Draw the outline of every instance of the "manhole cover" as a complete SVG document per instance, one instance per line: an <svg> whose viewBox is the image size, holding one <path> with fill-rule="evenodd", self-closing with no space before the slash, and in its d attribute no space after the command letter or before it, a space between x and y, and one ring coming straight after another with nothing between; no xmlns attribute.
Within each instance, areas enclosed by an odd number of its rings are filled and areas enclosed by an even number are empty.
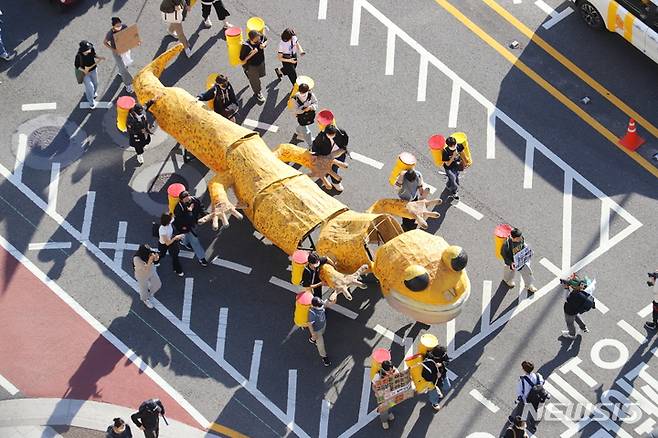
<svg viewBox="0 0 658 438"><path fill-rule="evenodd" d="M27 141L27 145L36 156L52 159L63 152L69 147L70 143L69 135L63 127L51 126L43 126L32 131L29 135Z"/></svg>
<svg viewBox="0 0 658 438"><path fill-rule="evenodd" d="M180 183L187 187L189 186L185 178L178 174L174 173L161 173L153 180L149 188L148 195L154 201L165 204L168 202L167 189L171 184Z"/></svg>

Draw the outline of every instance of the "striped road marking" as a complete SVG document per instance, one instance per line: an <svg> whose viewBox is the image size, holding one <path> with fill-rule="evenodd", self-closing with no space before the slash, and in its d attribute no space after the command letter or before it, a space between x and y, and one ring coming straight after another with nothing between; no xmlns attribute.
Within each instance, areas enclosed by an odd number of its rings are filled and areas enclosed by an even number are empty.
<svg viewBox="0 0 658 438"><path fill-rule="evenodd" d="M57 106L58 105L54 102L50 102L52 103L43 103L23 104L22 107L22 111L35 111L52 110L56 110Z"/></svg>
<svg viewBox="0 0 658 438"><path fill-rule="evenodd" d="M499 407L494 403L485 397L476 389L472 389L469 394L478 401L490 411L493 413L495 413L499 411Z"/></svg>

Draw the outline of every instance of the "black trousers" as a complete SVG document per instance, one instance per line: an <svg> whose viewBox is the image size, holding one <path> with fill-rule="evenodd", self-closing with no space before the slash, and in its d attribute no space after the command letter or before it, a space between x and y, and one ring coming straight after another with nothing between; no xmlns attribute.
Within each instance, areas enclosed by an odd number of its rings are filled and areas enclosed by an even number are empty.
<svg viewBox="0 0 658 438"><path fill-rule="evenodd" d="M296 68L297 64L288 63L286 62L282 62L281 72L286 76L288 77L293 87L295 83L297 78Z"/></svg>
<svg viewBox="0 0 658 438"><path fill-rule="evenodd" d="M520 400L517 404L511 416L513 420L516 416L520 416L526 421L528 430L534 433L536 429L538 421L534 417L531 410L528 410L527 415L524 415L523 411L526 403ZM534 412L537 412L539 405L538 403L536 404L532 404L533 409L534 407Z"/></svg>
<svg viewBox="0 0 658 438"><path fill-rule="evenodd" d="M230 15L228 11L225 8L221 0L219 1L215 1L212 5L215 9L217 16L219 20L223 20ZM202 4L202 17L205 21L210 15L211 11L211 5L207 4Z"/></svg>
<svg viewBox="0 0 658 438"><path fill-rule="evenodd" d="M653 323L658 325L658 302L654 301L653 302L653 314L652 312Z"/></svg>
<svg viewBox="0 0 658 438"><path fill-rule="evenodd" d="M417 228L417 224L415 220L416 219L402 218L402 228L405 232L408 231L413 230Z"/></svg>
<svg viewBox="0 0 658 438"><path fill-rule="evenodd" d="M158 438L159 436L159 427L157 427L153 429L148 429L144 430L144 434L145 438Z"/></svg>
<svg viewBox="0 0 658 438"><path fill-rule="evenodd" d="M172 260L173 270L177 273L183 272L181 264L179 258L179 253L180 249L177 241L172 243L172 245L168 246L165 244L159 243L158 249L159 251L160 261L164 258L168 251L171 256Z"/></svg>

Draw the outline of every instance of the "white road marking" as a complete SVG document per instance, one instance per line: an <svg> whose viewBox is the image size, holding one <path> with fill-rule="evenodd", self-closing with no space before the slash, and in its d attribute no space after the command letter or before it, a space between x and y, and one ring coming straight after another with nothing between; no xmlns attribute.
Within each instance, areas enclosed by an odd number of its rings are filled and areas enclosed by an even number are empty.
<svg viewBox="0 0 658 438"><path fill-rule="evenodd" d="M600 313L605 315L609 310L609 309L600 299L596 298L595 304L596 308Z"/></svg>
<svg viewBox="0 0 658 438"><path fill-rule="evenodd" d="M215 265L230 269L248 275L252 272L252 268L244 265L233 262L218 257L213 259L211 263ZM193 258L193 253L191 253L189 258ZM181 255L183 252L181 250Z"/></svg>
<svg viewBox="0 0 658 438"><path fill-rule="evenodd" d="M497 413L499 411L499 407L494 403L485 397L476 389L472 389L469 394L476 400L482 404L484 406L490 411L493 413Z"/></svg>
<svg viewBox="0 0 658 438"><path fill-rule="evenodd" d="M135 251L139 248L139 244L132 244L128 243L122 244L118 244L114 242L100 242L98 246L99 249L106 249L126 251ZM119 225L121 227L121 221Z"/></svg>
<svg viewBox="0 0 658 438"><path fill-rule="evenodd" d="M128 224L127 221L119 221L117 233L117 243L116 248L114 256L114 263L118 268L122 268L123 261L124 249L126 241L127 228ZM135 250L137 250L139 246L135 245L136 246Z"/></svg>
<svg viewBox="0 0 658 438"><path fill-rule="evenodd" d="M652 314L653 310L653 305L654 304L650 303L639 311L637 313L639 317L644 318L645 318L651 314Z"/></svg>
<svg viewBox="0 0 658 438"><path fill-rule="evenodd" d="M193 294L193 285L194 281L193 278L187 277L186 279L185 277L184 294L181 321L187 328L190 328L191 314Z"/></svg>
<svg viewBox="0 0 658 438"><path fill-rule="evenodd" d="M603 201L601 204L600 229L600 245L602 246L607 245L609 239L610 217L610 207L607 202Z"/></svg>
<svg viewBox="0 0 658 438"><path fill-rule="evenodd" d="M405 353L401 366L403 370L406 370L408 367L407 363L403 360L413 355L414 351L414 339L410 337L405 337L404 341Z"/></svg>
<svg viewBox="0 0 658 438"><path fill-rule="evenodd" d="M296 294L301 292L302 288L294 285L284 280L277 278L279 277L272 276L269 281L270 283L290 291ZM356 319L358 316L358 314L338 304L334 304L327 307L328 310L332 310L345 316L351 319Z"/></svg>
<svg viewBox="0 0 658 438"><path fill-rule="evenodd" d="M395 30L391 28L388 28L387 37L386 61L385 68L385 75L389 76L394 74L395 45L396 37Z"/></svg>
<svg viewBox="0 0 658 438"><path fill-rule="evenodd" d="M268 124L263 122L257 121L247 118L243 121L243 123L241 124L255 128L260 129L274 133L278 132L278 126Z"/></svg>
<svg viewBox="0 0 658 438"><path fill-rule="evenodd" d="M495 159L496 120L497 116L497 110L492 106L487 106L487 121L486 144L486 159Z"/></svg>
<svg viewBox="0 0 658 438"><path fill-rule="evenodd" d="M92 223L93 213L95 202L95 191L88 191L87 194L82 226L81 231L81 240L84 241L89 240L90 232Z"/></svg>
<svg viewBox="0 0 658 438"><path fill-rule="evenodd" d="M319 430L319 438L326 438L328 434L329 417L331 406L330 402L325 399L323 399L322 403L320 419Z"/></svg>
<svg viewBox="0 0 658 438"><path fill-rule="evenodd" d="M54 212L56 209L58 190L59 177L60 169L60 163L54 162L51 166L51 174L50 181L48 189L48 211Z"/></svg>
<svg viewBox="0 0 658 438"><path fill-rule="evenodd" d="M456 128L457 126L458 113L459 107L461 88L460 84L457 81L453 81L452 86L450 104L448 123L448 128Z"/></svg>
<svg viewBox="0 0 658 438"><path fill-rule="evenodd" d="M522 0L513 0L513 4L521 4L522 2Z"/></svg>
<svg viewBox="0 0 658 438"><path fill-rule="evenodd" d="M374 327L375 331L384 337L398 344L399 345L404 345L404 342L401 337L400 337L393 332L386 328L378 324Z"/></svg>
<svg viewBox="0 0 658 438"><path fill-rule="evenodd" d="M483 214L482 214L476 210L466 204L462 201L461 200L451 204L453 205L453 206L479 221L483 218Z"/></svg>
<svg viewBox="0 0 658 438"><path fill-rule="evenodd" d="M72 244L71 242L43 242L39 243L29 243L28 248L30 250L44 250L63 249L67 249L71 248Z"/></svg>
<svg viewBox="0 0 658 438"><path fill-rule="evenodd" d="M216 344L215 351L215 357L220 361L224 360L225 345L226 341L226 336L228 321L228 308L220 308L218 323L218 327Z"/></svg>
<svg viewBox="0 0 658 438"><path fill-rule="evenodd" d="M534 146L531 141L526 141L525 158L524 164L524 168L523 189L532 189L533 176L534 156Z"/></svg>
<svg viewBox="0 0 658 438"><path fill-rule="evenodd" d="M328 2L328 0L319 0L318 19L319 20L325 20L327 16Z"/></svg>
<svg viewBox="0 0 658 438"><path fill-rule="evenodd" d="M455 351L455 342L456 324L456 320L454 319L447 322L446 325L446 344L449 356L454 355Z"/></svg>
<svg viewBox="0 0 658 438"><path fill-rule="evenodd" d="M114 103L110 102L106 102L98 101L94 109L108 109L112 107ZM89 103L87 102L82 102L78 105L80 109L92 109Z"/></svg>
<svg viewBox="0 0 658 438"><path fill-rule="evenodd" d="M286 426L291 430L295 420L296 402L297 380L297 369L289 369L288 386L288 390L286 406Z"/></svg>
<svg viewBox="0 0 658 438"><path fill-rule="evenodd" d="M22 133L18 135L18 145L14 167L14 176L18 181L22 180L23 169L26 156L27 148L27 136Z"/></svg>
<svg viewBox="0 0 658 438"><path fill-rule="evenodd" d="M0 386L1 386L12 396L13 396L20 392L18 388L15 386L7 379L2 375L0 373Z"/></svg>
<svg viewBox="0 0 658 438"><path fill-rule="evenodd" d="M273 245L273 242L272 242L258 231L254 231L253 234L254 238L255 237L263 243L263 244L268 245Z"/></svg>
<svg viewBox="0 0 658 438"><path fill-rule="evenodd" d="M482 304L481 325L481 330L485 331L484 330L490 326L491 301L492 295L492 282L489 280L484 280L483 283Z"/></svg>
<svg viewBox="0 0 658 438"><path fill-rule="evenodd" d="M53 102L49 103L43 103L23 104L22 107L22 111L33 111L52 110L56 110L57 106L56 102Z"/></svg>
<svg viewBox="0 0 658 438"><path fill-rule="evenodd" d="M639 343L642 344L647 343L648 341L645 335L644 335L623 319L619 321L618 320L617 325L625 331L625 332Z"/></svg>
<svg viewBox="0 0 658 438"><path fill-rule="evenodd" d="M557 277L561 277L562 275L562 271L554 264L547 259L543 258L538 262Z"/></svg>
<svg viewBox="0 0 658 438"><path fill-rule="evenodd" d="M563 218L562 223L563 227L562 244L562 255L561 266L563 272L567 272L571 265L571 243L572 237L571 233L572 219L572 201L573 177L570 172L565 172L564 177L563 204Z"/></svg>
<svg viewBox="0 0 658 438"><path fill-rule="evenodd" d="M383 163L363 155L353 151L350 151L349 155L350 153L351 158L355 160L371 166L375 168L380 170L384 167Z"/></svg>
<svg viewBox="0 0 658 438"><path fill-rule="evenodd" d="M540 8L543 12L552 17L556 14L555 10L547 4L542 0L535 0L535 5Z"/></svg>
<svg viewBox="0 0 658 438"><path fill-rule="evenodd" d="M552 16L552 18L543 23L541 26L547 30L551 28L568 16L575 11L571 7L567 6L564 10Z"/></svg>
<svg viewBox="0 0 658 438"><path fill-rule="evenodd" d="M371 368L369 367L365 367L363 373L363 377L361 395L359 409L358 420L364 417L368 414L369 400L370 400L371 384L370 374Z"/></svg>
<svg viewBox="0 0 658 438"><path fill-rule="evenodd" d="M426 94L427 80L429 60L426 56L420 56L419 71L418 80L417 101L420 102L424 102L426 99Z"/></svg>
<svg viewBox="0 0 658 438"><path fill-rule="evenodd" d="M262 340L255 340L254 343L248 383L247 385L253 390L257 389L258 378L261 358L263 342Z"/></svg>

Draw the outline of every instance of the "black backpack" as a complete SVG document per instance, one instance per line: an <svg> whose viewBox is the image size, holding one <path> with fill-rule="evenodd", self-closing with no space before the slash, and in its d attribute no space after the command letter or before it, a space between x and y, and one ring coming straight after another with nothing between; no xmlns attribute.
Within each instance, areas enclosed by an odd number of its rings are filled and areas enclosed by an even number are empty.
<svg viewBox="0 0 658 438"><path fill-rule="evenodd" d="M524 381L530 385L530 390L526 398L526 402L533 404L533 405L545 402L551 398L549 393L546 390L543 385L542 378L537 374L537 383L533 383L528 376L521 376L522 381Z"/></svg>
<svg viewBox="0 0 658 438"><path fill-rule="evenodd" d="M156 414L160 414L162 410L161 409L158 403L160 399L151 399L145 401L140 405L138 410L141 412L148 412Z"/></svg>
<svg viewBox="0 0 658 438"><path fill-rule="evenodd" d="M581 314L587 312L595 307L595 301L594 296L584 291L578 291L578 296L580 303L578 307L578 313Z"/></svg>

